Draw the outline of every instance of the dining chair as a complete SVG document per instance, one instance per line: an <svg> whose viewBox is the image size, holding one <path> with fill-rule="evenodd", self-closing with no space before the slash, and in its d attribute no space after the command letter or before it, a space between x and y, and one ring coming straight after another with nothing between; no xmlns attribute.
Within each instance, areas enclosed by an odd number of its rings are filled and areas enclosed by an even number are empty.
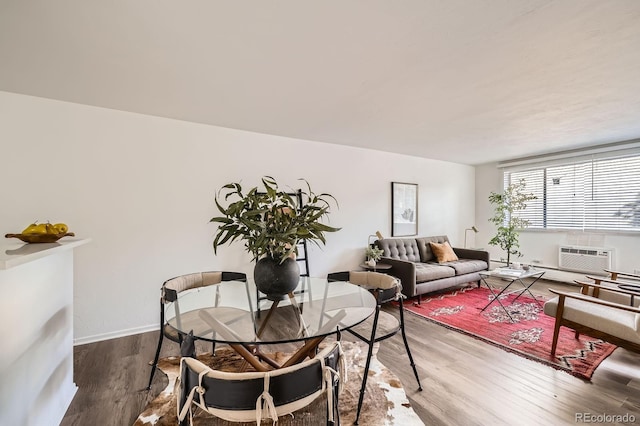
<svg viewBox="0 0 640 426"><path fill-rule="evenodd" d="M183 340L185 335L178 332L175 328L168 325L165 321L165 305L169 303L177 301L179 293L191 289L219 284L224 281L241 281L246 282L246 274L237 272L221 271L206 271L178 276L165 281L162 285L161 289L160 304L160 331L159 338L147 389L150 389L157 366L164 337L182 346ZM213 344L212 353L215 353L215 341ZM179 307L176 306L177 311L176 313L179 318ZM217 307L217 300L214 302Z"/></svg>
<svg viewBox="0 0 640 426"><path fill-rule="evenodd" d="M275 423L279 417L309 406L322 395L326 393L326 405L325 409L327 425L339 425L338 399L342 384L346 379L342 349L339 341L334 341L311 359L292 366L265 372L225 372L212 369L196 359L182 357L177 400L178 408L178 421L181 426L192 424L194 408L199 409L215 417L232 422L250 422L255 421L258 426L264 418L269 418ZM314 419L314 424L321 424L320 419Z"/></svg>
<svg viewBox="0 0 640 426"><path fill-rule="evenodd" d="M410 349L406 335L404 317L403 300L406 296L401 293L402 288L400 280L393 276L377 272L367 271L342 271L328 274L327 278L328 282L345 281L369 289L376 299L376 307L374 316L361 324L346 330L354 336L368 344L368 351L359 398L356 417L354 422L357 426L362 406L374 344L381 341L392 337L400 330L409 360L418 384L418 390L422 391L420 379ZM381 311L381 306L389 302L396 302L399 309L399 319L389 313Z"/></svg>

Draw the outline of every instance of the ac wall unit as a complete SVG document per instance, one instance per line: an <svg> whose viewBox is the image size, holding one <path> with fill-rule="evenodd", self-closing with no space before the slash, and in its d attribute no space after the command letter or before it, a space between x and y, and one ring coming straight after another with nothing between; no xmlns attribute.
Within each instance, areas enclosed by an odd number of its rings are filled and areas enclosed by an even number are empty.
<svg viewBox="0 0 640 426"><path fill-rule="evenodd" d="M613 249L593 247L559 246L559 269L568 271L592 273L603 275L605 269L611 269L613 253Z"/></svg>

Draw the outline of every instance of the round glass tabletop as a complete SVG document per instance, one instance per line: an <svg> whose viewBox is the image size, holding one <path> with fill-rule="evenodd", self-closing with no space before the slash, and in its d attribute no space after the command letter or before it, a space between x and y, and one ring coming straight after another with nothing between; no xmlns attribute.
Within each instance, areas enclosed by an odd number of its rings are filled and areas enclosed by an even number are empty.
<svg viewBox="0 0 640 426"><path fill-rule="evenodd" d="M185 291L179 294L177 300L165 306L165 319L168 325L187 335L191 330L198 339L225 343L256 344L273 344L303 341L326 336L353 327L368 318L375 311L376 301L372 294L365 289L347 282L329 282L323 278L301 277L299 285L290 296L281 301L273 302L257 292L253 282L229 281Z"/></svg>

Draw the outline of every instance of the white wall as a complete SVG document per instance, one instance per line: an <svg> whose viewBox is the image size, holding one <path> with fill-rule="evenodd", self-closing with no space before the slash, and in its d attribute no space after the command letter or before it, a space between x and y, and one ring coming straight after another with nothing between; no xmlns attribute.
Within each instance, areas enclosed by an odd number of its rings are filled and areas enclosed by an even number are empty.
<svg viewBox="0 0 640 426"><path fill-rule="evenodd" d="M330 216L330 224L344 229L328 236L327 247L310 249L310 269L313 276L324 276L327 272L354 268L361 262L368 235L380 230L385 236L390 236L390 181L419 183L419 235L448 234L455 247L463 244L464 230L474 223L475 172L473 167L395 154L266 135L0 92L0 143L2 147L0 232L18 232L35 220L67 223L75 234L93 241L77 253L75 272L75 341L85 342L157 328L159 287L166 278L193 271L222 269L252 272L251 260L239 244L223 247L215 257L210 244L216 227L207 221L217 213L213 201L215 191L228 182L241 180L246 187L257 185L261 176L272 175L282 184L297 187L295 179L305 177L316 191L332 193L340 203Z"/></svg>
<svg viewBox="0 0 640 426"><path fill-rule="evenodd" d="M578 232L525 230L520 235L520 250L524 256L518 260L524 263L533 263L538 260L540 265L548 266L554 268L558 268L558 245L578 245L601 246L614 249L613 263L612 268L630 272L640 269L640 257L637 252L640 247L640 235L616 233L598 233ZM493 208L487 199L491 191L502 192L502 174L495 163L476 167L476 196L475 200L476 222L480 232L476 235L476 245L483 247L491 253L491 258L497 260L507 256L499 247L488 245L488 241L495 235L496 227L488 221L493 214ZM570 279L575 279L573 275L566 275ZM584 273L578 275L584 278Z"/></svg>

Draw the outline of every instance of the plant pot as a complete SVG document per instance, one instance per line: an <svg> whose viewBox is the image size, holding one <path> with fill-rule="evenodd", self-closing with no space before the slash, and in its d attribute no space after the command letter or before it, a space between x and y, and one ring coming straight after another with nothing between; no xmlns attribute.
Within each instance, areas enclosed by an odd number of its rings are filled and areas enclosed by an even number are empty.
<svg viewBox="0 0 640 426"><path fill-rule="evenodd" d="M295 289L299 283L300 273L299 265L294 259L288 258L282 263L269 257L265 257L258 261L254 269L254 281L259 291L266 295L269 300L275 301L284 299L287 295Z"/></svg>

